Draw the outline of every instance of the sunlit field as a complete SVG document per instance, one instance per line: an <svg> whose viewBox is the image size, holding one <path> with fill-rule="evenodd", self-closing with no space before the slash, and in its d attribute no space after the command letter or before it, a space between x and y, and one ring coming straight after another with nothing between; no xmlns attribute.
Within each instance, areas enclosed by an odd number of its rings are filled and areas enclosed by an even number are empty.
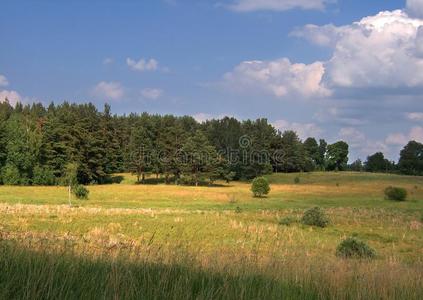
<svg viewBox="0 0 423 300"><path fill-rule="evenodd" d="M0 298L42 298L46 299L101 298L126 298L259 299L280 298L320 299L325 298L348 299L423 299L423 178L391 175L346 172L342 173L278 174L268 176L272 190L267 198L253 198L248 182L218 183L214 186L190 187L159 184L145 185L135 184L135 178L128 174L119 174L124 178L120 184L89 186L89 200L72 200L73 207L69 207L67 189L63 187L0 187ZM367 243L377 251L375 260L341 259L335 255L337 245L344 239L353 236ZM323 207L330 219L330 225L324 229L297 223L282 226L279 221L285 217L300 219L305 209L315 206ZM390 184L408 189L408 199L404 202L386 201L383 191ZM300 183L294 184L294 177L299 177Z"/></svg>

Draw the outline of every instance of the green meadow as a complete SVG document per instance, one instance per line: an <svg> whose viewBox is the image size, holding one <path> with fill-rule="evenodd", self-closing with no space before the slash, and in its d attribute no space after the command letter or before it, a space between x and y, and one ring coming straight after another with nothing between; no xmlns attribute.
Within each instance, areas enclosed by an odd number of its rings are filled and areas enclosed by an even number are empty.
<svg viewBox="0 0 423 300"><path fill-rule="evenodd" d="M89 200L73 200L69 208L67 189L63 187L0 187L0 298L9 299L78 299L82 298L103 299L310 299L423 299L423 177L347 172L275 174L268 176L272 192L265 198L253 198L248 182L217 183L213 186L192 187L158 184L135 184L136 178L128 174L117 174L124 180L119 184L89 186ZM338 258L335 254L337 246L343 239L351 236L362 240L376 250L376 258L372 260ZM315 206L323 208L331 221L325 229L304 225L299 222L305 210ZM383 191L390 185L407 188L408 194L407 202L386 201ZM283 225L278 221L287 217L294 219L293 224ZM293 183L296 176L300 183Z"/></svg>

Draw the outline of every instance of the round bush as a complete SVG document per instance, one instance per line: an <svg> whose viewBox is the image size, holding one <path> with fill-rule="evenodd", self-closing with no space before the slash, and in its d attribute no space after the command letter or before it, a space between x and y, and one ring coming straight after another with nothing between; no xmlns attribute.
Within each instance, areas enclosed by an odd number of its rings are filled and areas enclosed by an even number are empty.
<svg viewBox="0 0 423 300"><path fill-rule="evenodd" d="M82 185L77 185L72 188L72 191L74 195L75 195L77 199L88 199L89 190L85 187Z"/></svg>
<svg viewBox="0 0 423 300"><path fill-rule="evenodd" d="M336 251L336 255L339 257L346 258L374 258L376 255L376 251L365 243L364 242L352 237L350 237L341 242L338 246Z"/></svg>
<svg viewBox="0 0 423 300"><path fill-rule="evenodd" d="M301 183L300 182L300 178L299 177L295 177L294 179L294 183L297 184Z"/></svg>
<svg viewBox="0 0 423 300"><path fill-rule="evenodd" d="M315 226L324 228L325 227L329 224L329 220L325 213L322 209L318 207L314 207L305 211L303 216L301 220L302 223L306 225Z"/></svg>
<svg viewBox="0 0 423 300"><path fill-rule="evenodd" d="M406 189L398 187L391 187L393 186L386 188L384 192L387 199L391 200L400 201L405 201L407 197L407 193Z"/></svg>
<svg viewBox="0 0 423 300"><path fill-rule="evenodd" d="M270 191L270 187L269 183L267 179L263 177L256 177L252 182L251 190L253 193L255 197L261 197L268 194Z"/></svg>

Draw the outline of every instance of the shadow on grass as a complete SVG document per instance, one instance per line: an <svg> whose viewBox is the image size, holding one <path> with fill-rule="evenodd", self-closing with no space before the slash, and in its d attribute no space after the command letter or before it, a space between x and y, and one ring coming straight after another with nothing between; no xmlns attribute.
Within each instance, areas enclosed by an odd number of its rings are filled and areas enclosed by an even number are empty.
<svg viewBox="0 0 423 300"><path fill-rule="evenodd" d="M93 260L67 255L49 255L20 248L13 243L0 242L0 299L7 299L176 299L317 299L317 295L306 288L302 288L297 285L272 280L261 275L257 275L242 271L239 275L231 275L227 273L216 273L198 269L190 265L176 264L166 265L141 262L131 263L118 260L113 261L102 259Z"/></svg>
<svg viewBox="0 0 423 300"><path fill-rule="evenodd" d="M141 185L153 185L166 184L170 185L191 186L195 186L195 184L191 183L181 182L177 185L175 178L168 179L167 183L165 178L153 178L149 177L151 178L145 178L144 181L137 182L134 184ZM232 186L228 185L217 183L212 183L203 181L198 183L199 188L200 187L230 187Z"/></svg>

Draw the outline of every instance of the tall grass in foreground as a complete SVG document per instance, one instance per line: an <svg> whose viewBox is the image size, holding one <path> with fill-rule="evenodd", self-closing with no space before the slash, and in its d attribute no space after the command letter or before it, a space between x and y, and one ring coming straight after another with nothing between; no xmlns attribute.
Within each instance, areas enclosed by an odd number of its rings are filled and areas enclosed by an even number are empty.
<svg viewBox="0 0 423 300"><path fill-rule="evenodd" d="M263 258L239 256L230 256L225 253L194 257L186 255L176 249L175 253L147 247L138 249L137 256L133 255L135 249L123 247L103 250L103 254L94 255L82 253L78 254L65 248L58 250L57 245L51 248L47 245L32 245L33 250L26 245L19 244L14 241L0 241L0 299L422 299L423 294L421 264L412 267L393 262L389 265L384 261L343 260L335 258L331 261L320 262L312 258L300 257L290 260L279 260L273 257Z"/></svg>

